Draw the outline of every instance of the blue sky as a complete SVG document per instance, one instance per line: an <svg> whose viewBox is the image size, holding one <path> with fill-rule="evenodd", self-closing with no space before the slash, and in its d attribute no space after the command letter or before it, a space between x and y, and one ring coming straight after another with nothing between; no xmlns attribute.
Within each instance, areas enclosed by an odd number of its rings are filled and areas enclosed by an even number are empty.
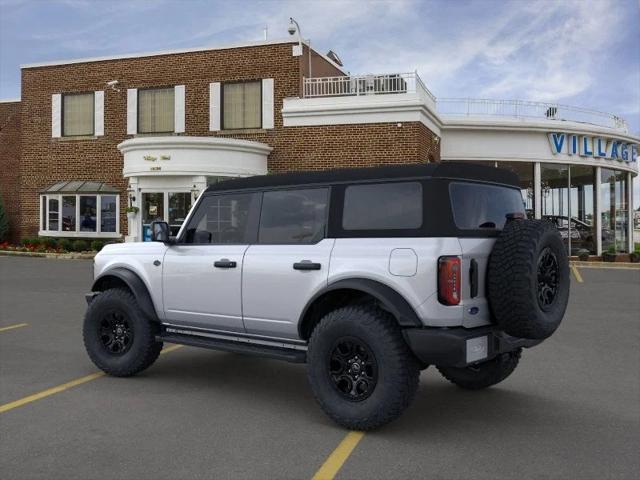
<svg viewBox="0 0 640 480"><path fill-rule="evenodd" d="M554 101L614 113L628 120L632 133L640 134L640 2L636 0L422 0L361 1L351 0L264 1L254 0L0 0L0 99L20 96L20 64L42 61L223 44L261 40L266 25L271 39L285 38L289 17L293 16L301 25L302 33L321 53L333 48L340 56L351 73L418 71L430 90L438 97L476 97Z"/></svg>

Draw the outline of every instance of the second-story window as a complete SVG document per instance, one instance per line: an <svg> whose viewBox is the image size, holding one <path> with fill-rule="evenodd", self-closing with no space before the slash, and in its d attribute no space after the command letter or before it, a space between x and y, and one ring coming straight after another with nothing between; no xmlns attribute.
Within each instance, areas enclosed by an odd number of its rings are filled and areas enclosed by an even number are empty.
<svg viewBox="0 0 640 480"><path fill-rule="evenodd" d="M89 136L94 135L94 91L87 93L83 93L65 94L62 96L63 100L62 111L62 136L68 137L73 136Z"/></svg>
<svg viewBox="0 0 640 480"><path fill-rule="evenodd" d="M262 98L262 90L260 81L254 81L250 82L230 83L223 84L223 89L222 93L223 101L223 120L222 129L258 129L262 127L262 114L261 110Z"/></svg>
<svg viewBox="0 0 640 480"><path fill-rule="evenodd" d="M175 104L175 92L173 87L169 88L147 89L142 89L138 91L138 133L163 133L174 132L175 128L174 122L175 116L174 112Z"/></svg>

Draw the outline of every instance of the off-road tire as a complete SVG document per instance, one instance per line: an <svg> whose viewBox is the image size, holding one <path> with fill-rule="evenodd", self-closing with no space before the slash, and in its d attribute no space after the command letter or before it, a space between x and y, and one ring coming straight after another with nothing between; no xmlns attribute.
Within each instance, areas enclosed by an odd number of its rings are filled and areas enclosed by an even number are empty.
<svg viewBox="0 0 640 480"><path fill-rule="evenodd" d="M377 428L399 417L410 404L414 397L419 383L419 364L408 347L394 318L388 313L373 306L355 305L336 309L323 317L313 331L310 339L307 353L308 377L314 396L325 413L338 424L349 429L366 431ZM372 354L377 365L377 382L368 397L357 401L346 399L338 390L332 379L330 369L330 358L336 344L346 338L355 339L365 345Z"/></svg>
<svg viewBox="0 0 640 480"><path fill-rule="evenodd" d="M162 342L156 341L155 337L159 330L159 326L148 319L143 313L131 292L124 289L116 288L107 290L96 296L90 304L85 315L83 329L83 336L85 347L90 358L95 365L109 375L120 377L132 376L144 370L153 364L158 357L163 346ZM132 342L123 354L115 354L110 352L101 339L101 328L106 317L111 312L117 312L118 316L125 316L128 325L132 332Z"/></svg>
<svg viewBox="0 0 640 480"><path fill-rule="evenodd" d="M437 367L438 371L450 382L462 388L472 390L477 390L487 388L501 382L511 375L517 366L521 357L521 348L517 350L499 355L495 358L486 362L464 368L446 367Z"/></svg>
<svg viewBox="0 0 640 480"><path fill-rule="evenodd" d="M565 245L558 231L550 222L543 220L515 220L507 223L497 240L490 256L488 268L488 296L490 307L497 324L509 335L529 339L546 339L558 328L566 310L569 296L570 282L569 262ZM557 266L556 287L553 299L548 305L542 305L539 298L541 277L538 264L551 253Z"/></svg>

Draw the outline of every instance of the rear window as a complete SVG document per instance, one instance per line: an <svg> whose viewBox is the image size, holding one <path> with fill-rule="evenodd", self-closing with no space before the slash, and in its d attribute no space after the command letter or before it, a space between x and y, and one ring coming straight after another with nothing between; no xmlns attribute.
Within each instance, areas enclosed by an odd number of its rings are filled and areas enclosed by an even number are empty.
<svg viewBox="0 0 640 480"><path fill-rule="evenodd" d="M380 230L403 229L416 229L421 227L423 221L422 202L422 185L417 182L402 182L396 183L373 184L348 186L345 191L343 218L343 230Z"/></svg>
<svg viewBox="0 0 640 480"><path fill-rule="evenodd" d="M259 242L266 244L311 244L316 243L323 239L325 235L328 199L328 189L324 188L314 189L273 191L264 192L259 231Z"/></svg>
<svg viewBox="0 0 640 480"><path fill-rule="evenodd" d="M512 188L489 185L453 182L449 185L453 214L455 223L458 228L464 230L491 229L502 229L506 221L506 214L511 213L525 213L521 194L519 190Z"/></svg>

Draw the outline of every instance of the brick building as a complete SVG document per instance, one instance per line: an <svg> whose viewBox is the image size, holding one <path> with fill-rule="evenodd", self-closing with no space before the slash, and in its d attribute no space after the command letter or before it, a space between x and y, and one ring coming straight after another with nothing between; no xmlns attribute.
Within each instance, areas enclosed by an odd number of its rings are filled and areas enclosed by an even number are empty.
<svg viewBox="0 0 640 480"><path fill-rule="evenodd" d="M35 235L60 237L145 239L151 220L164 219L177 232L191 205L208 184L227 178L292 170L457 160L483 163L515 171L520 175L523 199L531 216L553 219L565 233L569 250L586 248L596 255L613 245L619 251L629 251L633 235L631 218L632 177L637 175L637 137L629 135L625 122L617 116L554 104L531 102L435 98L415 73L350 76L332 59L297 43L297 39L220 47L63 61L22 66L21 101L0 102L0 184L14 239ZM136 207L139 211L126 214L127 207Z"/></svg>

